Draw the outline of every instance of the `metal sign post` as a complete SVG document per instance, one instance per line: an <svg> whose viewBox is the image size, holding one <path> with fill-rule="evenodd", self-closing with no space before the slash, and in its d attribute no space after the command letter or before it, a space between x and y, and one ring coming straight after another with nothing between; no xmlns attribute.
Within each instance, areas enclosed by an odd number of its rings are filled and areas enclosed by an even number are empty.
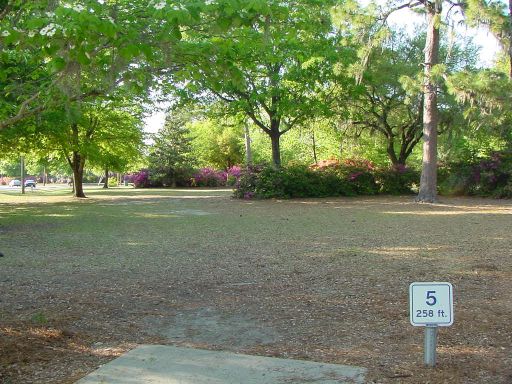
<svg viewBox="0 0 512 384"><path fill-rule="evenodd" d="M437 341L437 337L438 325L426 325L424 332L424 364L428 367L435 367L437 355L436 351Z"/></svg>
<svg viewBox="0 0 512 384"><path fill-rule="evenodd" d="M409 291L410 317L410 321L413 326L424 326L424 362L427 367L435 367L436 361L437 331L439 326L449 326L453 324L453 288L450 283L442 282L416 282L410 284Z"/></svg>

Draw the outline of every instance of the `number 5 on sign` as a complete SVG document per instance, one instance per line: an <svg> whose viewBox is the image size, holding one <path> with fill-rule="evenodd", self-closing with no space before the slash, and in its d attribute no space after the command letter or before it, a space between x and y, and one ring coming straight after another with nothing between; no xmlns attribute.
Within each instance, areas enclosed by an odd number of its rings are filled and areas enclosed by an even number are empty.
<svg viewBox="0 0 512 384"><path fill-rule="evenodd" d="M424 326L428 325L449 326L453 324L453 288L451 284L446 282L413 282L409 288L410 314L410 321L413 326Z"/></svg>

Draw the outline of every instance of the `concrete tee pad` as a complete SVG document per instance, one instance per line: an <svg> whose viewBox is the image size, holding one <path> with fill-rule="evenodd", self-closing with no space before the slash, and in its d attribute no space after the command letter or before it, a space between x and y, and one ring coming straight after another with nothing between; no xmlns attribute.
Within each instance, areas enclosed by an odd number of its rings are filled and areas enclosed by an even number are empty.
<svg viewBox="0 0 512 384"><path fill-rule="evenodd" d="M358 367L265 357L245 355L226 352L213 351L158 345L142 345L101 367L96 371L81 379L75 384L130 384L141 383L164 384L264 384L297 384L302 383L333 384L348 383L353 384L364 383L364 376L366 369Z"/></svg>

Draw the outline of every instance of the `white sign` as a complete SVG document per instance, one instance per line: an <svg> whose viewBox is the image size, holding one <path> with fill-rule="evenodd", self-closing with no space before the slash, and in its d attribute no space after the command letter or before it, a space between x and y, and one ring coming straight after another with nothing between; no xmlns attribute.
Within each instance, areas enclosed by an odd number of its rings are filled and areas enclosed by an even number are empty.
<svg viewBox="0 0 512 384"><path fill-rule="evenodd" d="M449 326L453 324L453 288L451 283L443 282L415 282L410 284L409 291L410 313L410 321L413 326L424 326L428 325Z"/></svg>

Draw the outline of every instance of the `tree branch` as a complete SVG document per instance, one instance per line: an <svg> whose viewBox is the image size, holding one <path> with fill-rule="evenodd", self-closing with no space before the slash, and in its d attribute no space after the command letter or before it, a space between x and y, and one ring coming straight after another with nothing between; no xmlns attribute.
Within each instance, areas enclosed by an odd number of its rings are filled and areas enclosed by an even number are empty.
<svg viewBox="0 0 512 384"><path fill-rule="evenodd" d="M236 99L225 97L227 96L224 96L218 92L211 89L209 90L216 96L222 100L229 103L236 101Z"/></svg>
<svg viewBox="0 0 512 384"><path fill-rule="evenodd" d="M253 111L249 110L245 110L245 111L249 117L253 120L256 125L260 127L263 131L269 135L270 135L271 132L269 128L265 126L265 124L258 119Z"/></svg>
<svg viewBox="0 0 512 384"><path fill-rule="evenodd" d="M27 109L29 104L35 100L40 96L40 92L37 92L22 103L16 115L10 118L0 121L0 130L9 126L13 125L29 116L33 115L43 110L45 106L40 106L36 108L29 110Z"/></svg>
<svg viewBox="0 0 512 384"><path fill-rule="evenodd" d="M0 20L2 20L7 14L11 9L12 4L9 1L4 7L0 13Z"/></svg>

